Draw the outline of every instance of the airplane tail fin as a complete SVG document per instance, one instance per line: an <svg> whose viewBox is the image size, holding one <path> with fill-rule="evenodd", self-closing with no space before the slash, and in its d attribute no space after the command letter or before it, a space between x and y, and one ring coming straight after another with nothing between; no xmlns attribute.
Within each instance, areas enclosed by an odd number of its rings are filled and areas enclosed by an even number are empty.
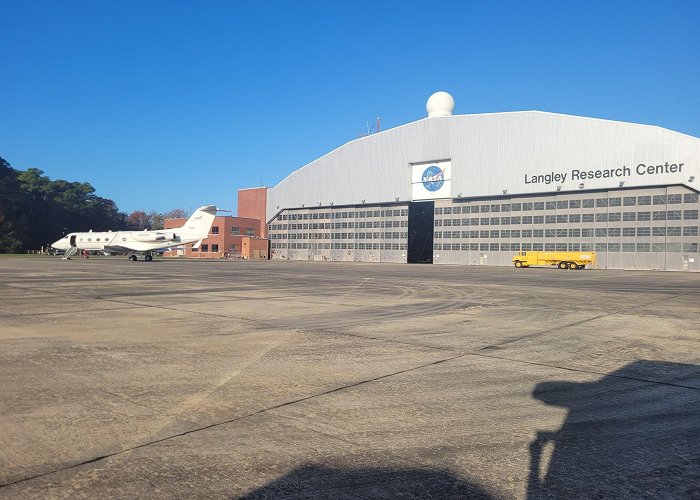
<svg viewBox="0 0 700 500"><path fill-rule="evenodd" d="M213 205L199 207L190 217L181 228L175 230L178 235L182 238L195 239L203 239L207 237L216 215L217 211L217 207Z"/></svg>

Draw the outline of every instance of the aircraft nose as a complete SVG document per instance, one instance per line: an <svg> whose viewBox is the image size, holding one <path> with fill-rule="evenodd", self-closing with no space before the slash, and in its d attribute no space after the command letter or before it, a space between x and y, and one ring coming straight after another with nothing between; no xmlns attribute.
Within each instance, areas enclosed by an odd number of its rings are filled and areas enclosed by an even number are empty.
<svg viewBox="0 0 700 500"><path fill-rule="evenodd" d="M67 244L65 238L64 239L60 239L51 244L51 248L52 247L59 250L66 250L67 248Z"/></svg>

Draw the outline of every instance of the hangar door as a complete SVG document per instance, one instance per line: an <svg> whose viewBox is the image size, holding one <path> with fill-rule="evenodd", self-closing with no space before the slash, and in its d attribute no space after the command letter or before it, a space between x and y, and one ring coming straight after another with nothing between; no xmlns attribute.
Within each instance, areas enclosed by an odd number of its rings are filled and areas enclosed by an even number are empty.
<svg viewBox="0 0 700 500"><path fill-rule="evenodd" d="M407 263L433 263L433 257L434 215L434 201L427 201L425 202L410 202L408 208L408 226Z"/></svg>

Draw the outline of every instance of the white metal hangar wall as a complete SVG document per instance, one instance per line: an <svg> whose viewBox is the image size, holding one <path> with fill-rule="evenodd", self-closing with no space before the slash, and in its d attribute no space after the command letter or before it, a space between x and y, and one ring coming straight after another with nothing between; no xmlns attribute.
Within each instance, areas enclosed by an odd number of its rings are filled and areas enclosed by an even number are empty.
<svg viewBox="0 0 700 500"><path fill-rule="evenodd" d="M522 250L596 250L600 268L700 271L699 232L700 139L658 127L533 111L474 115L452 115L453 100L447 93L436 93L428 101L429 118L352 141L297 170L267 192L267 207L272 259L452 263L510 266L513 253Z"/></svg>

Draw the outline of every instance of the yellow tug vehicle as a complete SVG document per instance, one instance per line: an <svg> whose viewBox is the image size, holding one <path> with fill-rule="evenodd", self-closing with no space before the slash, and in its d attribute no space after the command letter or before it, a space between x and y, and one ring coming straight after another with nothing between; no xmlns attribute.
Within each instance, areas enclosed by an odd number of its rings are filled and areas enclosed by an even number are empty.
<svg viewBox="0 0 700 500"><path fill-rule="evenodd" d="M513 256L512 260L516 268L520 268L536 266L556 266L560 269L584 269L586 266L591 267L595 264L596 258L595 252L552 252L530 251L523 251Z"/></svg>

